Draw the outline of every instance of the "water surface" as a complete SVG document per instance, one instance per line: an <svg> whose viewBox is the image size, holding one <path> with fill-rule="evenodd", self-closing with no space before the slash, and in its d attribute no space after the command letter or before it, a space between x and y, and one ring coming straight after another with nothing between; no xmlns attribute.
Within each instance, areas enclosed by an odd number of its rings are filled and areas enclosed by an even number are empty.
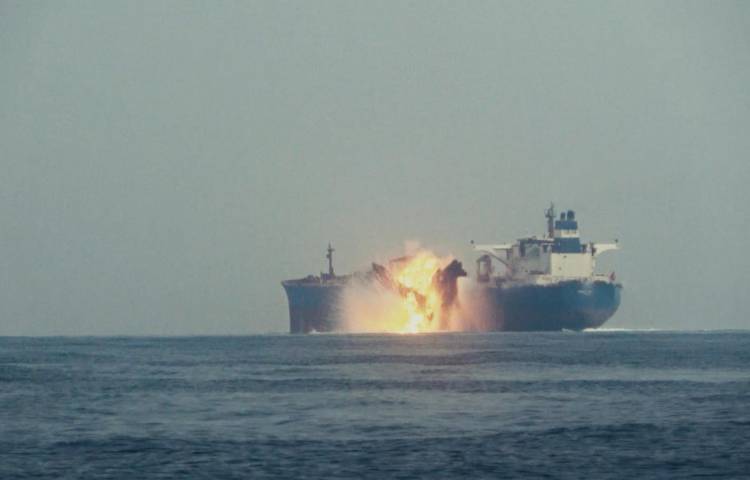
<svg viewBox="0 0 750 480"><path fill-rule="evenodd" d="M596 332L576 333L527 333L395 335L342 335L152 338L0 338L0 478L455 478L588 478L746 477L750 471L750 332Z"/></svg>

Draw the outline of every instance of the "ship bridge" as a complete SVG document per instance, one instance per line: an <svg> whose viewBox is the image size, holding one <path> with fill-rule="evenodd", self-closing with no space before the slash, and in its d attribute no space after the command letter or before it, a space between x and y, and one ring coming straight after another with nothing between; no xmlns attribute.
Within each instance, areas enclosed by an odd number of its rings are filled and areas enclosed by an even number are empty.
<svg viewBox="0 0 750 480"><path fill-rule="evenodd" d="M554 221L553 240L553 253L580 253L582 250L578 228L578 223L575 219L575 212L571 210L560 214L560 218Z"/></svg>
<svg viewBox="0 0 750 480"><path fill-rule="evenodd" d="M474 249L485 254L477 260L478 268L477 274L480 281L488 281L493 272L492 261L497 260L505 266L505 273L500 277L508 279L522 279L532 277L546 277L546 281L556 278L588 278L594 275L596 257L605 251L617 249L617 243L582 243L574 210L563 211L556 219L553 205L544 213L547 220L547 235L540 237L533 236L519 239L514 244L474 245Z"/></svg>

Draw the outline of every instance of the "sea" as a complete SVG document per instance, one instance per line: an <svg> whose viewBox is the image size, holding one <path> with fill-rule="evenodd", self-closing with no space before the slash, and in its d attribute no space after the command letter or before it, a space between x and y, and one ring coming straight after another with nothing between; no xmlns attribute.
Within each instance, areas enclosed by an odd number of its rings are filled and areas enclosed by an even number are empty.
<svg viewBox="0 0 750 480"><path fill-rule="evenodd" d="M581 479L750 478L750 332L598 331L572 333L445 333L414 335L285 335L178 337L0 337L0 479L237 479L540 478Z"/></svg>

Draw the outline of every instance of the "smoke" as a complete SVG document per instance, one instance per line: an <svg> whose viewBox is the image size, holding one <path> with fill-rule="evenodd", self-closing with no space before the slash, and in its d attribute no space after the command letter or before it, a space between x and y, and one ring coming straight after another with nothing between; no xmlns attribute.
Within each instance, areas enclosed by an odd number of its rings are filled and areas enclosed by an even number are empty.
<svg viewBox="0 0 750 480"><path fill-rule="evenodd" d="M442 317L441 296L438 286L435 281L436 275L452 261L452 257L440 257L428 250L421 248L417 242L406 242L405 247L406 255L392 260L385 265L373 264L372 270L363 274L357 274L345 289L340 300L339 312L341 317L338 323L345 332L368 332L413 333L444 330L446 322Z"/></svg>
<svg viewBox="0 0 750 480"><path fill-rule="evenodd" d="M403 299L395 292L385 287L372 278L362 276L356 278L348 284L339 300L339 319L338 324L343 332L370 333L400 333L405 331L408 321L408 311Z"/></svg>
<svg viewBox="0 0 750 480"><path fill-rule="evenodd" d="M457 331L489 331L490 327L493 323L493 311L491 308L485 287L472 278L460 278L458 281L458 301L457 306L451 311L452 330Z"/></svg>
<svg viewBox="0 0 750 480"><path fill-rule="evenodd" d="M459 262L454 261L452 256L440 257L428 250L421 248L417 242L409 242L405 245L406 256L393 260L385 267L374 264L373 271L356 274L346 287L340 299L338 325L343 332L416 333L443 331L486 331L489 324L489 314L483 288L472 280L460 277L465 274Z"/></svg>
<svg viewBox="0 0 750 480"><path fill-rule="evenodd" d="M406 240L404 243L404 254L408 256L413 256L426 250L422 248L421 242L417 240Z"/></svg>

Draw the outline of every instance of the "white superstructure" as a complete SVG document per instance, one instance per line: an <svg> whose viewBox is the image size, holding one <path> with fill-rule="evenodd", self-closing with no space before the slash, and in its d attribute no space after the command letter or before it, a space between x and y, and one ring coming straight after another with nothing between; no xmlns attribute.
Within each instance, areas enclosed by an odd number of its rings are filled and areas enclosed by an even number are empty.
<svg viewBox="0 0 750 480"><path fill-rule="evenodd" d="M480 281L488 281L492 278L508 281L518 281L544 284L563 280L596 278L597 280L608 279L609 276L594 274L596 257L607 251L618 249L617 240L613 243L581 243L575 213L571 210L561 213L559 218L555 219L554 205L545 212L548 224L547 234L540 238L536 236L519 239L515 244L474 245L474 249L485 254L477 260L478 269L477 276ZM492 262L493 258L506 266L502 275L494 276Z"/></svg>

